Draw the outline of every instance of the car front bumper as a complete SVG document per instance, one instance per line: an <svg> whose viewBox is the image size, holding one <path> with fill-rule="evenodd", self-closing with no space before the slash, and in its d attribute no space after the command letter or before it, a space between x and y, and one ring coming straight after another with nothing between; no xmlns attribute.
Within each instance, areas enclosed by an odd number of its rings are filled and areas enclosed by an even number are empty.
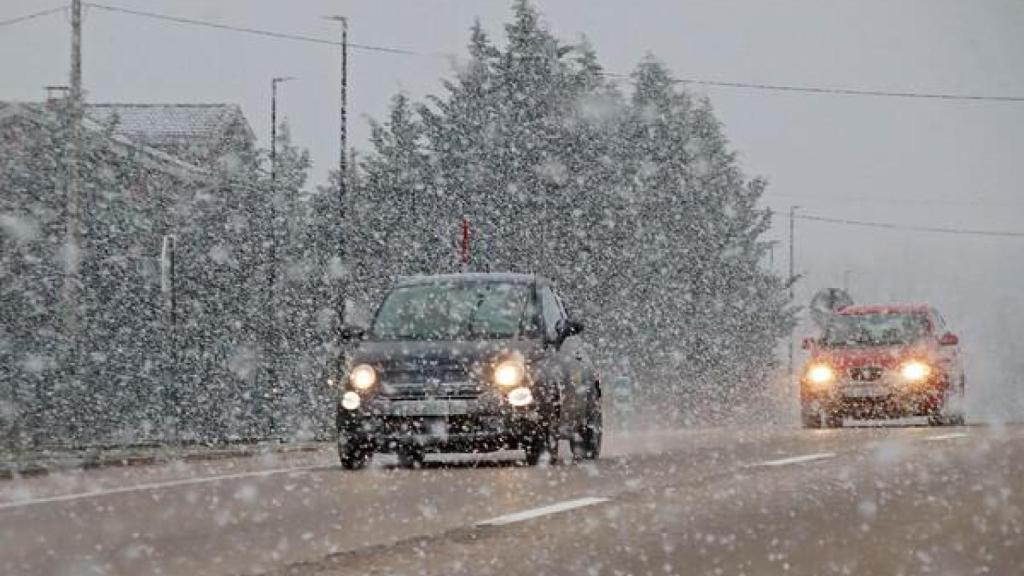
<svg viewBox="0 0 1024 576"><path fill-rule="evenodd" d="M944 380L935 380L913 387L908 387L890 379L868 383L843 380L824 390L813 390L805 381L801 386L801 401L804 414L808 415L823 410L836 415L858 418L884 418L914 416L926 416L934 414L942 408L945 387Z"/></svg>
<svg viewBox="0 0 1024 576"><path fill-rule="evenodd" d="M513 407L494 396L483 396L479 398L469 399L393 400L377 397L368 398L357 410L347 410L338 404L337 421L339 434L345 434L347 441L359 442L375 451L390 452L412 447L426 451L490 451L508 448L518 448L536 433L544 420L542 407L537 403L524 407Z"/></svg>

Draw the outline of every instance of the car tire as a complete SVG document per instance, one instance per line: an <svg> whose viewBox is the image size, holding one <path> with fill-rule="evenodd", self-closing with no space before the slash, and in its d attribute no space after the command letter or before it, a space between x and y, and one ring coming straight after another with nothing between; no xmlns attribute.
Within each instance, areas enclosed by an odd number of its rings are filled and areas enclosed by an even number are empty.
<svg viewBox="0 0 1024 576"><path fill-rule="evenodd" d="M339 431L338 446L339 459L343 469L348 470L356 470L365 467L372 455L363 442L356 439L344 432Z"/></svg>
<svg viewBox="0 0 1024 576"><path fill-rule="evenodd" d="M594 403L587 414L586 421L581 430L576 433L570 445L574 458L580 460L596 460L600 454L603 432L603 415L599 397L595 394Z"/></svg>
<svg viewBox="0 0 1024 576"><path fill-rule="evenodd" d="M840 428L843 424L843 419L841 415L833 411L818 407L805 406L801 416L803 427L808 429L831 428Z"/></svg>
<svg viewBox="0 0 1024 576"><path fill-rule="evenodd" d="M823 416L824 421L823 425L827 428L842 428L843 424L843 419L841 415L835 412L830 411L826 411Z"/></svg>
<svg viewBox="0 0 1024 576"><path fill-rule="evenodd" d="M802 424L803 428L808 429L818 429L822 427L822 421L819 414L802 414Z"/></svg>
<svg viewBox="0 0 1024 576"><path fill-rule="evenodd" d="M397 451L398 465L400 468L411 469L420 468L423 466L425 458L425 454L423 450L415 448L408 448Z"/></svg>
<svg viewBox="0 0 1024 576"><path fill-rule="evenodd" d="M537 426L531 435L526 440L523 447L525 454L525 459L528 466L535 466L539 464L543 461L545 455L549 456L548 462L555 465L558 461L558 435L552 432L552 426L546 423Z"/></svg>
<svg viewBox="0 0 1024 576"><path fill-rule="evenodd" d="M931 426L963 426L965 423L965 416L962 410L963 398L962 386L961 388L959 403L955 408L955 412L948 411L950 404L950 396L948 391L943 398L942 403L934 413L928 415L928 424Z"/></svg>

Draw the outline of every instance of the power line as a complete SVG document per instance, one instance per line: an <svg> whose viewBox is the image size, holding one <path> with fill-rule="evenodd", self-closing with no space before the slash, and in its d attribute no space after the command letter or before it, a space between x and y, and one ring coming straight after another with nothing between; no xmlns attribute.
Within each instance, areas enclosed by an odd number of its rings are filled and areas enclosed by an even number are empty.
<svg viewBox="0 0 1024 576"><path fill-rule="evenodd" d="M61 6L13 18L0 21L0 26L5 26L27 21L67 10L67 6Z"/></svg>
<svg viewBox="0 0 1024 576"><path fill-rule="evenodd" d="M865 89L838 88L737 82L709 80L679 77L670 79L671 83L758 90L833 95L862 96L925 99L961 101L979 101L1024 103L1024 96L982 95L917 92L872 90ZM604 76L617 79L632 80L630 75L620 73L604 72Z"/></svg>
<svg viewBox="0 0 1024 576"><path fill-rule="evenodd" d="M204 27L279 39L334 46L341 46L341 42L322 38L231 25L130 9L94 3L85 3L86 6L106 11L189 25ZM444 56L439 53L432 54L397 48L354 43L348 43L349 48L365 51L403 55L426 56Z"/></svg>
<svg viewBox="0 0 1024 576"><path fill-rule="evenodd" d="M1024 96L979 95L889 91L841 88L831 88L800 86L746 83L677 78L673 81L679 83L722 87L791 92L836 95L886 97L963 101L1024 102Z"/></svg>
<svg viewBox="0 0 1024 576"><path fill-rule="evenodd" d="M672 83L742 89L827 95L858 96L957 101L968 101L1024 103L1024 96L941 93L824 87L778 84L738 82L676 77L671 79ZM231 25L94 3L85 3L86 6L112 12L183 24L236 32L278 39L334 46L340 46L340 42L323 38ZM423 52L386 46L350 43L349 47L356 50L401 55L452 58L452 54L437 52ZM5 23L12 23L62 10L64 8L57 8L16 19ZM632 80L631 75L612 72L603 72L604 77L626 80Z"/></svg>
<svg viewBox="0 0 1024 576"><path fill-rule="evenodd" d="M803 214L795 216L797 219L811 221L845 225L886 229L947 234L994 237L1007 237L1024 238L1024 232L1012 231L1000 231L919 226L846 219Z"/></svg>
<svg viewBox="0 0 1024 576"><path fill-rule="evenodd" d="M913 206L933 206L937 205L976 208L1022 208L1024 204L1018 203L981 200L983 201L959 201L935 199L923 200L918 200L898 198L885 198L874 196L850 196L828 197L770 192L766 192L766 198L788 198L803 202L804 207L824 207L820 204L816 204L816 200L824 200L829 203L860 204L879 204Z"/></svg>

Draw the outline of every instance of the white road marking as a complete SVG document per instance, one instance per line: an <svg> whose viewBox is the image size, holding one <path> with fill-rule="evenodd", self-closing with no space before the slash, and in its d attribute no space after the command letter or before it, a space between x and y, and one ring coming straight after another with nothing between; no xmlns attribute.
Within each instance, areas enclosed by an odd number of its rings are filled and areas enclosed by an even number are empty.
<svg viewBox="0 0 1024 576"><path fill-rule="evenodd" d="M264 477L281 474L312 471L313 470L330 470L330 466L317 465L288 468L273 469L241 473L149 483L77 493L3 503L0 503L0 510L20 508L35 505L64 502L96 497L137 492L229 480Z"/></svg>
<svg viewBox="0 0 1024 576"><path fill-rule="evenodd" d="M752 466L767 467L776 467L813 461L836 457L835 453L828 452L826 453L818 453L802 455L775 460L765 461L755 464Z"/></svg>
<svg viewBox="0 0 1024 576"><path fill-rule="evenodd" d="M923 440L930 441L941 441L945 440L965 438L969 437L969 433L959 432L950 433L927 437Z"/></svg>
<svg viewBox="0 0 1024 576"><path fill-rule="evenodd" d="M526 510L478 522L476 526L500 526L523 521L580 508L594 505L606 502L611 499L603 497L585 497L536 508Z"/></svg>

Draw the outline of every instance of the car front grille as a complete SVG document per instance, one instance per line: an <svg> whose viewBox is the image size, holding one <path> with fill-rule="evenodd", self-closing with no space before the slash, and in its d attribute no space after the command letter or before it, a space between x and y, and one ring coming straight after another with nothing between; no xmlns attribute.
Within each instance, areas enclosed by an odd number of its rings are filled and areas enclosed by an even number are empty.
<svg viewBox="0 0 1024 576"><path fill-rule="evenodd" d="M481 383L464 368L448 366L450 367L427 367L409 370L389 370L384 372L381 381L381 395L396 400L407 400L433 398L438 399L473 399L479 397L483 390Z"/></svg>
<svg viewBox="0 0 1024 576"><path fill-rule="evenodd" d="M849 372L850 378L855 381L868 382L879 380L883 374L883 369L879 367L856 367L850 369Z"/></svg>

